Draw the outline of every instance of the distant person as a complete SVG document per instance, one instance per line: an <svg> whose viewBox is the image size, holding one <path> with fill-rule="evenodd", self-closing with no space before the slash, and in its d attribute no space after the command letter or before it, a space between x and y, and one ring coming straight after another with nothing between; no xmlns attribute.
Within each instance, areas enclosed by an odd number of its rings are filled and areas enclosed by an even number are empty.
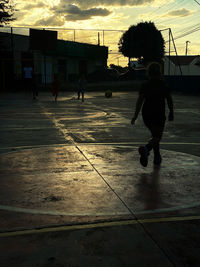
<svg viewBox="0 0 200 267"><path fill-rule="evenodd" d="M27 89L31 90L33 95L33 99L35 100L38 95L38 91L37 91L35 79L33 71L33 68L31 67L25 67L23 68L24 76L25 83L26 89Z"/></svg>
<svg viewBox="0 0 200 267"><path fill-rule="evenodd" d="M37 99L38 97L38 89L36 80L36 76L37 75L33 74L32 83L31 87L32 86L33 99Z"/></svg>
<svg viewBox="0 0 200 267"><path fill-rule="evenodd" d="M161 71L161 67L159 63L153 62L148 66L147 70L148 80L142 86L139 93L139 96L136 103L135 114L131 121L131 124L134 124L142 107L142 115L144 123L151 133L152 136L148 143L144 146L139 146L140 162L142 166L146 167L148 163L148 157L151 150L153 149L154 153L154 165L161 165L162 158L160 153L159 144L163 134L166 119L165 112L165 100L167 100L169 111L168 120L173 122L174 118L173 102L168 85L164 82L163 77Z"/></svg>
<svg viewBox="0 0 200 267"><path fill-rule="evenodd" d="M24 78L27 79L32 79L33 75L33 68L31 67L24 67L23 71L24 69Z"/></svg>
<svg viewBox="0 0 200 267"><path fill-rule="evenodd" d="M57 98L58 96L60 83L58 79L58 74L57 76L55 73L54 78L52 82L52 94L55 98L55 101L57 101Z"/></svg>
<svg viewBox="0 0 200 267"><path fill-rule="evenodd" d="M82 96L82 102L84 102L84 96L86 85L87 82L84 74L81 74L81 75L78 82L78 99L80 99L80 93Z"/></svg>

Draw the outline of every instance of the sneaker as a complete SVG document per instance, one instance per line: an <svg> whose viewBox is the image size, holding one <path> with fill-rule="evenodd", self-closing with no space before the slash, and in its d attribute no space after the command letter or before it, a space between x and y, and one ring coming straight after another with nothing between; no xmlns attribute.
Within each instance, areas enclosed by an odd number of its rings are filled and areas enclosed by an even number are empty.
<svg viewBox="0 0 200 267"><path fill-rule="evenodd" d="M160 154L154 154L154 164L156 165L160 165L162 161L162 158Z"/></svg>
<svg viewBox="0 0 200 267"><path fill-rule="evenodd" d="M144 167L146 167L148 164L148 160L149 152L146 146L140 146L138 150L140 155L141 155L140 160L141 165Z"/></svg>

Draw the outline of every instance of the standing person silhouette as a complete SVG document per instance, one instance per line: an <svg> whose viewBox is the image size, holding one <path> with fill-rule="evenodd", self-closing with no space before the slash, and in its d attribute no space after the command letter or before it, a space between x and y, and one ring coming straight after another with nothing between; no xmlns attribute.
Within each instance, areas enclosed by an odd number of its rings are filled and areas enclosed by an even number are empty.
<svg viewBox="0 0 200 267"><path fill-rule="evenodd" d="M78 90L77 95L78 93L78 99L80 99L80 94L82 94L82 102L84 102L84 95L86 84L86 79L84 74L81 74L81 75L78 82Z"/></svg>
<svg viewBox="0 0 200 267"><path fill-rule="evenodd" d="M131 121L131 124L134 124L142 107L142 115L144 123L151 133L151 138L148 143L144 146L140 146L138 150L140 155L140 162L142 166L146 167L148 164L148 157L151 150L153 149L154 153L154 165L160 165L162 160L160 153L159 144L163 134L166 119L165 112L165 100L167 100L167 104L169 109L168 121L174 121L174 115L173 102L168 85L164 82L161 70L160 64L156 62L152 62L147 69L148 80L142 86L139 93L139 96L136 103L135 114Z"/></svg>
<svg viewBox="0 0 200 267"><path fill-rule="evenodd" d="M33 95L33 99L36 100L38 96L38 91L36 81L36 75L33 70L33 67L29 66L25 67L23 69L24 78L26 87L31 90Z"/></svg>
<svg viewBox="0 0 200 267"><path fill-rule="evenodd" d="M56 74L54 74L54 77L52 83L52 94L55 98L55 101L57 101L58 94L59 90L60 83L59 82L58 75Z"/></svg>

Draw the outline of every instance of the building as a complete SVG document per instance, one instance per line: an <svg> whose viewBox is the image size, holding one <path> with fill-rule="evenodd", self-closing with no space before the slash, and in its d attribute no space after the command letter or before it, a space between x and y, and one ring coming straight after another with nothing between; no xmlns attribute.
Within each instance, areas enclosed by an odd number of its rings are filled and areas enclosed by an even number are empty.
<svg viewBox="0 0 200 267"><path fill-rule="evenodd" d="M108 48L103 46L75 42L71 41L57 40L55 49L46 51L40 50L30 50L30 36L0 32L0 80L1 86L5 91L7 88L20 87L23 85L24 74L22 70L26 67L30 67L33 68L34 74L37 79L37 83L41 85L47 85L51 83L54 74L59 74L59 79L65 82L69 82L77 80L79 75L83 73L86 75L98 69L107 68Z"/></svg>
<svg viewBox="0 0 200 267"><path fill-rule="evenodd" d="M164 62L164 74L167 75L179 75L181 74L180 69L181 67L182 75L185 76L200 76L200 56L198 55L193 55L189 56L166 56Z"/></svg>

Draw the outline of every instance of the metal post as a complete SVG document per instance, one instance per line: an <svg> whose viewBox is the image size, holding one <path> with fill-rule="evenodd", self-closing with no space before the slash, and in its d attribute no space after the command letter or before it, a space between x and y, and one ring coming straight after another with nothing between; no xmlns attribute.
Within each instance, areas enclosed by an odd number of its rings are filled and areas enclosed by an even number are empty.
<svg viewBox="0 0 200 267"><path fill-rule="evenodd" d="M44 50L43 54L44 52L44 75L45 87L46 89L46 55Z"/></svg>
<svg viewBox="0 0 200 267"><path fill-rule="evenodd" d="M14 66L15 62L14 57L14 44L13 31L13 27L11 27L11 52L12 60L11 58L12 73L12 77L11 75L12 79L11 83L13 84L14 80L15 73Z"/></svg>
<svg viewBox="0 0 200 267"><path fill-rule="evenodd" d="M13 55L14 53L14 46L13 33L13 29L11 26L11 49Z"/></svg>
<svg viewBox="0 0 200 267"><path fill-rule="evenodd" d="M75 28L74 30L74 43L76 38L75 35Z"/></svg>
<svg viewBox="0 0 200 267"><path fill-rule="evenodd" d="M169 27L169 55L168 60L169 58L168 69L168 75L170 75L170 59L171 45L171 30Z"/></svg>
<svg viewBox="0 0 200 267"><path fill-rule="evenodd" d="M182 70L180 64L179 59L176 48L173 36L170 28L170 32L173 44L177 58L180 72L180 73L182 77Z"/></svg>
<svg viewBox="0 0 200 267"><path fill-rule="evenodd" d="M186 50L185 54L187 57L188 49L188 43L190 43L190 41L186 41Z"/></svg>
<svg viewBox="0 0 200 267"><path fill-rule="evenodd" d="M98 46L100 46L100 33L98 31Z"/></svg>
<svg viewBox="0 0 200 267"><path fill-rule="evenodd" d="M44 71L45 85L45 90L46 88L46 55L45 50L43 51L44 55ZM45 28L42 29L45 31Z"/></svg>

